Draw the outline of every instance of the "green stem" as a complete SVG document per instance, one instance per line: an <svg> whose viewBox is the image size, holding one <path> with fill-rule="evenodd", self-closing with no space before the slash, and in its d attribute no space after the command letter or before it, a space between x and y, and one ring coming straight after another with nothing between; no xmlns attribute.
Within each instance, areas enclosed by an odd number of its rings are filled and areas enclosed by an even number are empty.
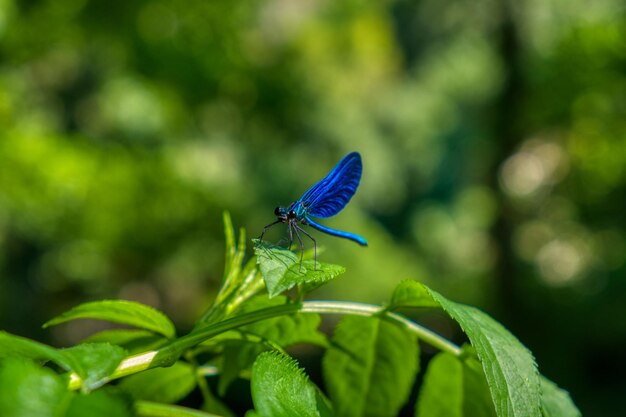
<svg viewBox="0 0 626 417"><path fill-rule="evenodd" d="M309 301L303 303L301 311L305 312L325 314L347 314L365 316L369 317L378 315L390 321L405 327L408 330L416 334L419 339L441 350L457 356L461 356L461 349L457 346L443 337L420 325L398 314L390 312L383 307L368 304L349 302L327 301Z"/></svg>
<svg viewBox="0 0 626 417"><path fill-rule="evenodd" d="M107 379L112 380L148 369L173 365L185 351L209 339L227 331L256 322L296 313L347 314L372 317L377 316L399 325L416 334L419 339L441 350L457 356L461 355L461 349L457 346L441 336L400 315L387 311L382 307L374 305L350 302L328 301L309 301L301 303L291 303L247 313L224 321L193 330L192 332L175 340L158 350L143 353L129 357L122 361L116 370ZM81 379L73 372L70 376L69 389L79 389L82 384Z"/></svg>
<svg viewBox="0 0 626 417"><path fill-rule="evenodd" d="M285 304L278 306L259 310L244 314L210 325L196 329L190 333L175 340L161 350L166 349L179 355L187 349L196 345L217 335L236 328L256 322L281 316L295 313L302 308L300 304Z"/></svg>
<svg viewBox="0 0 626 417"><path fill-rule="evenodd" d="M194 376L196 380L197 385L199 388L203 398L205 404L210 401L211 395L209 387L207 381L207 379L198 372L199 365L198 364L192 350L188 350L185 357L190 363L194 368L195 372L194 371Z"/></svg>
<svg viewBox="0 0 626 417"><path fill-rule="evenodd" d="M136 415L140 417L221 417L217 415L176 405L164 404L146 401L136 401L134 406Z"/></svg>

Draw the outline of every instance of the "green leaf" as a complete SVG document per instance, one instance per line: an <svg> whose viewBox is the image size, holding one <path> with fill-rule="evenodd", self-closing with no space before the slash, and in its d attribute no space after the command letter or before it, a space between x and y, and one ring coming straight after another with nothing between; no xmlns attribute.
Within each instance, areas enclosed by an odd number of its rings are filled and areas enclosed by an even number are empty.
<svg viewBox="0 0 626 417"><path fill-rule="evenodd" d="M296 344L307 343L326 347L328 343L324 334L318 330L321 323L321 317L317 314L295 314L288 316L284 316L262 321L245 326L240 329L243 338L252 335L261 340L266 340L274 344L284 347L288 347ZM219 392L222 396L228 387L239 375L241 371L249 368L260 353L271 348L266 344L258 343L258 341L241 339L241 341L229 340L224 346L224 354L218 387ZM265 296L261 296L250 300L245 305L241 312L249 312L286 303L288 298L282 296L270 299Z"/></svg>
<svg viewBox="0 0 626 417"><path fill-rule="evenodd" d="M431 360L426 371L417 404L415 417L463 417L463 376L462 363L453 355L446 353L440 353Z"/></svg>
<svg viewBox="0 0 626 417"><path fill-rule="evenodd" d="M581 413L572 401L567 391L560 388L550 380L542 376L541 377L542 401L542 409L544 417L580 417Z"/></svg>
<svg viewBox="0 0 626 417"><path fill-rule="evenodd" d="M481 362L488 383L495 408L499 417L537 417L541 415L540 406L539 376L533 356L512 334L499 323L483 312L473 307L453 302L434 291L427 288L432 297L461 327L467 335Z"/></svg>
<svg viewBox="0 0 626 417"><path fill-rule="evenodd" d="M470 340L481 362L498 416L505 417L540 416L540 403L539 376L533 356L515 337L499 323L483 312L473 307L453 302L418 282L411 284L402 282L397 290L395 304L392 300L392 305L431 306L425 296L427 292L431 298L448 313L451 318L458 322Z"/></svg>
<svg viewBox="0 0 626 417"><path fill-rule="evenodd" d="M132 405L127 397L112 390L99 390L86 395L74 395L65 416L66 417L131 417L134 415L132 411Z"/></svg>
<svg viewBox="0 0 626 417"><path fill-rule="evenodd" d="M186 397L196 387L196 380L193 367L187 363L179 361L172 366L167 368L159 368L151 369L125 378L117 385L122 389L129 393L137 400L154 401L164 403L175 403Z"/></svg>
<svg viewBox="0 0 626 417"><path fill-rule="evenodd" d="M285 291L290 289L299 284L304 284L311 288L318 286L340 275L345 272L345 268L341 266L323 263L318 261L307 260L300 263L298 256L293 252L287 249L260 241L257 239L253 239L257 261L268 290L270 297L274 297Z"/></svg>
<svg viewBox="0 0 626 417"><path fill-rule="evenodd" d="M81 388L84 392L88 392L99 387L108 381L108 377L115 371L117 367L127 354L123 348L107 343L85 343L69 348L62 351L65 355L74 358L80 365L80 369L76 371L83 380Z"/></svg>
<svg viewBox="0 0 626 417"><path fill-rule="evenodd" d="M135 412L138 417L221 417L221 416L185 407L167 404L163 404L145 401L137 401L135 404Z"/></svg>
<svg viewBox="0 0 626 417"><path fill-rule="evenodd" d="M416 408L416 417L495 417L496 415L484 374L478 361L472 358L464 360L448 353L444 352L435 356L431 361L426 372Z"/></svg>
<svg viewBox="0 0 626 417"><path fill-rule="evenodd" d="M122 347L127 350L130 355L156 349L164 345L168 340L149 331L137 329L109 329L94 334L83 340L83 343L108 343Z"/></svg>
<svg viewBox="0 0 626 417"><path fill-rule="evenodd" d="M63 415L73 394L67 390L67 380L56 374L51 369L40 367L31 361L20 358L13 358L0 361L0 416L21 417L54 417Z"/></svg>
<svg viewBox="0 0 626 417"><path fill-rule="evenodd" d="M390 308L392 309L402 307L412 307L416 308L423 307L439 307L439 304L435 301L427 290L425 286L413 280L402 280L395 288L391 300Z"/></svg>
<svg viewBox="0 0 626 417"><path fill-rule="evenodd" d="M61 351L47 345L18 336L13 335L0 330L0 358L13 357L19 357L31 359L39 361L46 361L50 360L68 371L81 371L80 364L76 362L73 358L66 355Z"/></svg>
<svg viewBox="0 0 626 417"><path fill-rule="evenodd" d="M44 328L77 319L98 319L132 326L151 331L155 333L161 334L170 339L175 337L175 329L173 323L161 312L149 306L135 302L123 300L104 300L102 301L90 302L82 304L60 315L44 324Z"/></svg>
<svg viewBox="0 0 626 417"><path fill-rule="evenodd" d="M295 360L285 355L275 352L264 352L258 357L253 366L251 386L253 400L257 415L264 417L316 417L332 415L326 400L316 386L306 376Z"/></svg>
<svg viewBox="0 0 626 417"><path fill-rule="evenodd" d="M408 397L418 368L418 346L415 336L396 325L377 318L348 316L343 318L337 327L330 346L323 359L323 368L326 385L337 415L341 417L365 416L378 417L396 416Z"/></svg>

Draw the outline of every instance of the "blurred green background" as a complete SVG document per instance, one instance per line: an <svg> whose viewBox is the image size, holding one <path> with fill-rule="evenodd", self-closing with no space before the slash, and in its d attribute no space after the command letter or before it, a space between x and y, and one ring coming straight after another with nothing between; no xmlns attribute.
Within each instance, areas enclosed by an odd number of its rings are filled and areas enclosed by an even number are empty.
<svg viewBox="0 0 626 417"><path fill-rule="evenodd" d="M0 328L62 346L76 342L94 330L94 323L76 322L44 332L42 322L82 301L106 298L135 299L165 310L184 331L209 302L219 284L223 262L222 210L230 210L235 223L255 236L273 219L274 206L289 204L351 150L360 151L365 165L361 186L349 206L325 225L357 233L369 239L369 248L315 233L326 250L321 259L348 266L347 274L314 296L384 303L394 285L403 278L420 279L455 300L477 305L505 324L533 351L543 373L570 391L584 415L625 416L626 280L626 7L622 0L334 1L174 1L0 0ZM433 318L433 327L457 341L464 340L450 325ZM276 229L267 238L278 240L282 234Z"/></svg>

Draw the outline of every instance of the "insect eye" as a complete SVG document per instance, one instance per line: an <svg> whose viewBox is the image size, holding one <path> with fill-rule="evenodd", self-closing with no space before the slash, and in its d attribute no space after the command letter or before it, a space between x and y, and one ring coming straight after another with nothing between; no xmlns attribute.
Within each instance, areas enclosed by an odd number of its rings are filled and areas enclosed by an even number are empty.
<svg viewBox="0 0 626 417"><path fill-rule="evenodd" d="M274 211L275 216L279 216L280 214L280 207L276 207Z"/></svg>
<svg viewBox="0 0 626 417"><path fill-rule="evenodd" d="M296 216L296 215L295 211L291 210L290 212L289 210L288 217L291 218L295 218Z"/></svg>

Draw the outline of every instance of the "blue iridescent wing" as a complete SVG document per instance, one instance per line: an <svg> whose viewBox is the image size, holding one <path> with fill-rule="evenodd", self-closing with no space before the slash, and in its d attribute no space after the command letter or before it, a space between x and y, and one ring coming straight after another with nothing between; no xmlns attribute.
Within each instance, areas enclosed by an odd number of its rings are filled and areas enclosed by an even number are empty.
<svg viewBox="0 0 626 417"><path fill-rule="evenodd" d="M319 218L327 218L333 216L342 210L350 200L354 194L359 184L362 172L362 164L360 154L356 152L352 152L346 156L332 169L328 175L308 190L298 201L302 204L307 215Z"/></svg>

